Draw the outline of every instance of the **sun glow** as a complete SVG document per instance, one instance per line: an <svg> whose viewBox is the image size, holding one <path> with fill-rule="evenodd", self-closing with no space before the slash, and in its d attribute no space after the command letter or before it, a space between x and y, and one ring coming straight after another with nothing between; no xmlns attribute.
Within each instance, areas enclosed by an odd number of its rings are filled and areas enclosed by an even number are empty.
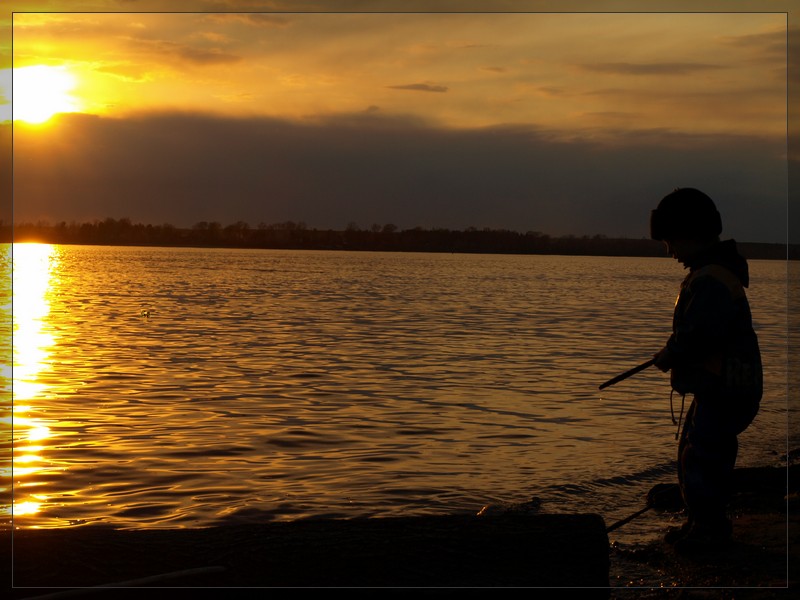
<svg viewBox="0 0 800 600"><path fill-rule="evenodd" d="M13 69L12 107L13 119L33 124L43 123L57 113L76 112L81 108L78 100L69 93L77 86L77 78L64 66L59 67L39 65L17 68Z"/></svg>

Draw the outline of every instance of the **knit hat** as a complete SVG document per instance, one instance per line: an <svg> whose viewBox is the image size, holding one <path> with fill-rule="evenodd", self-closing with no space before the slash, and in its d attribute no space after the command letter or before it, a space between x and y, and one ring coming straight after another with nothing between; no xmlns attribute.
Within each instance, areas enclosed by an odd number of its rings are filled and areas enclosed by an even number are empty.
<svg viewBox="0 0 800 600"><path fill-rule="evenodd" d="M658 240L687 239L701 241L711 240L719 236L722 230L721 217L711 198L704 193L694 188L678 188L663 198L656 209L651 211L650 224L651 239Z"/></svg>

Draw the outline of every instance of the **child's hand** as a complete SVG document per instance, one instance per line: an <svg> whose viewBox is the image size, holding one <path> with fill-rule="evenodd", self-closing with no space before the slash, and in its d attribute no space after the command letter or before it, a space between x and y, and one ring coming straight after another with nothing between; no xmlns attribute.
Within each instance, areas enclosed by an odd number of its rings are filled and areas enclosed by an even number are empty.
<svg viewBox="0 0 800 600"><path fill-rule="evenodd" d="M671 357L668 350L666 346L663 349L654 355L655 362L654 365L663 372L666 372L670 370L672 363Z"/></svg>

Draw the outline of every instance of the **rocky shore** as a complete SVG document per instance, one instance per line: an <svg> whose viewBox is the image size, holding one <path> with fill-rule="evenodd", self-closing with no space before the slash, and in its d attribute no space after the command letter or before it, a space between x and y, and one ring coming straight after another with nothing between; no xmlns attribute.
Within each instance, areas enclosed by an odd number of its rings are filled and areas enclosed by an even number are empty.
<svg viewBox="0 0 800 600"><path fill-rule="evenodd" d="M154 595L159 590L177 593L179 588L191 588L193 596L211 587L227 596L270 588L270 595L326 593L329 588L347 588L348 593L381 591L430 595L461 594L466 591L494 596L540 588L550 596L561 592L617 600L637 598L784 598L799 584L798 484L795 466L787 468L737 469L737 491L731 508L734 519L734 538L729 546L706 555L678 556L663 541L628 547L609 542L608 526L599 515L527 514L450 515L358 520L318 520L185 530L120 530L93 526L51 530L0 531L0 557L4 563L3 584L9 598L47 600L84 596L94 598ZM675 510L674 506L652 506L650 510Z"/></svg>
<svg viewBox="0 0 800 600"><path fill-rule="evenodd" d="M656 598L763 599L785 597L796 594L800 583L800 519L798 515L800 484L800 464L785 468L769 468L737 469L737 486L730 511L734 524L733 540L729 545L718 550L683 557L660 539L650 544L627 548L611 546L610 586L612 599Z"/></svg>

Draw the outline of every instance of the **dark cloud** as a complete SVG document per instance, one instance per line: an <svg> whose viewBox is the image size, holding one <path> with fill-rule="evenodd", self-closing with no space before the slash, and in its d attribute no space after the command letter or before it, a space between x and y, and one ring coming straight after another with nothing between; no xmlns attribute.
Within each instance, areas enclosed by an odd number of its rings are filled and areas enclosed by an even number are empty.
<svg viewBox="0 0 800 600"><path fill-rule="evenodd" d="M261 28L283 28L289 26L292 20L282 15L262 13L218 13L216 14L210 14L205 17L207 20L217 22L239 22L248 25Z"/></svg>
<svg viewBox="0 0 800 600"><path fill-rule="evenodd" d="M546 96L559 96L563 95L567 92L564 88L552 86L540 86L536 88L537 92L538 92Z"/></svg>
<svg viewBox="0 0 800 600"><path fill-rule="evenodd" d="M182 58L192 63L205 65L210 64L218 64L233 63L241 61L243 57L224 52L218 49L206 49L184 46L177 49L176 54Z"/></svg>
<svg viewBox="0 0 800 600"><path fill-rule="evenodd" d="M615 133L613 145L594 142L576 135L567 140L558 132L527 126L456 130L374 111L303 122L268 119L232 119L194 114L159 114L119 120L85 115L65 115L52 126L52 139L31 128L15 128L14 201L16 221L79 221L127 217L137 222L190 226L200 221L274 223L289 220L306 222L310 227L342 229L348 224L392 223L401 228L502 228L560 234L646 237L648 212L664 194L679 186L698 186L719 201L727 233L743 241L782 241L785 232L786 194L784 144L752 138L679 136L666 131Z"/></svg>
<svg viewBox="0 0 800 600"><path fill-rule="evenodd" d="M625 75L681 75L692 74L701 71L717 70L727 68L721 65L689 62L663 63L665 62L649 63L606 62L608 63L586 63L577 65L581 70L595 72L609 73Z"/></svg>
<svg viewBox="0 0 800 600"><path fill-rule="evenodd" d="M747 49L751 49L766 55L785 62L787 49L787 30L779 30L777 31L735 36L726 36L722 38L727 44ZM789 34L795 36L799 29L795 27L789 29Z"/></svg>
<svg viewBox="0 0 800 600"><path fill-rule="evenodd" d="M234 63L241 61L243 57L225 52L217 48L206 48L199 46L193 46L179 43L168 40L140 38L131 38L131 47L137 50L152 54L156 54L163 60L174 57L183 62L187 62L197 65L202 65Z"/></svg>
<svg viewBox="0 0 800 600"><path fill-rule="evenodd" d="M628 120L640 117L641 113L636 113L620 111L596 111L592 112L585 112L581 115L592 117L597 117L606 119L623 120Z"/></svg>
<svg viewBox="0 0 800 600"><path fill-rule="evenodd" d="M416 91L433 92L443 93L448 91L448 87L444 86L427 83L418 83L414 84L386 86L391 89L406 90Z"/></svg>

